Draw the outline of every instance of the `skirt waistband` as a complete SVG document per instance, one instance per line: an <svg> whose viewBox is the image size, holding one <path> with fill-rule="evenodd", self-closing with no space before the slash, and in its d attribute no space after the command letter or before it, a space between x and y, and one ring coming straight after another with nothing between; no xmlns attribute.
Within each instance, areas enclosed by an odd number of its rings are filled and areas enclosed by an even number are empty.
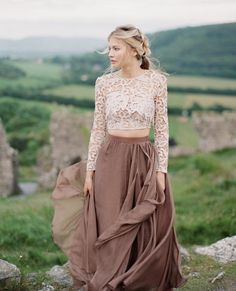
<svg viewBox="0 0 236 291"><path fill-rule="evenodd" d="M117 141L121 142L130 143L134 143L145 142L149 141L149 135L141 137L128 137L112 135L107 132L107 140Z"/></svg>

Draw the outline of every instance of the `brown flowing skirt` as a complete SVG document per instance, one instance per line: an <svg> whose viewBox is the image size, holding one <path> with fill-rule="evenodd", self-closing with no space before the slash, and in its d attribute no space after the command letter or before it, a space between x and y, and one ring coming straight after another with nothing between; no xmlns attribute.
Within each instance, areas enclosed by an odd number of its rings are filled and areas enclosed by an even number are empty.
<svg viewBox="0 0 236 291"><path fill-rule="evenodd" d="M84 290L91 291L127 290L152 291L164 291L183 286L187 281L181 271L181 257L175 229L175 208L168 173L165 173L165 190L163 191L157 179L156 170L157 155L153 145L149 140L149 136L141 137L121 137L108 134L106 139L99 151L96 163L96 170L93 177L92 193L84 197L83 190L86 172L86 161L82 161L61 170L58 176L55 188L52 194L52 199L54 203L54 215L52 223L52 233L54 242L61 248L68 258L70 271L74 282L74 287L78 288L84 286Z"/></svg>

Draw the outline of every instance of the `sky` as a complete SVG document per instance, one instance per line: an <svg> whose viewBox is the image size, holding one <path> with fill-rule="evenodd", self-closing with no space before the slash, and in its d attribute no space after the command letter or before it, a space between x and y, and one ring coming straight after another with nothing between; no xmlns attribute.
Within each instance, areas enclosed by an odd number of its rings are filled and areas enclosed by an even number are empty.
<svg viewBox="0 0 236 291"><path fill-rule="evenodd" d="M138 27L145 33L150 33L163 30L189 26L195 26L222 23L236 22L236 0L147 0L143 1L139 0L71 0L0 0L0 38L18 39L31 36L48 36L105 38L117 26L127 24L133 24Z"/></svg>

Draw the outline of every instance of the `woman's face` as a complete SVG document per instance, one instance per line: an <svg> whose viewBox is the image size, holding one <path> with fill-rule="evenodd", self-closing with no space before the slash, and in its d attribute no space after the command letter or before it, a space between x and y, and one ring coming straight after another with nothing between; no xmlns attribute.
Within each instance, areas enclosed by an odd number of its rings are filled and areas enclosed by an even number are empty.
<svg viewBox="0 0 236 291"><path fill-rule="evenodd" d="M108 44L109 52L109 56L111 63L112 66L114 67L121 68L130 64L135 58L135 54L133 50L123 41L114 37L111 37Z"/></svg>

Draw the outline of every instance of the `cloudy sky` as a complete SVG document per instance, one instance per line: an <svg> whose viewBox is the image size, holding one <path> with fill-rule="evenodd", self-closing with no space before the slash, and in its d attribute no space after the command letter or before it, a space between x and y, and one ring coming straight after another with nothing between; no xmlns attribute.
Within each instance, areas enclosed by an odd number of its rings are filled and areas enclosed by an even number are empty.
<svg viewBox="0 0 236 291"><path fill-rule="evenodd" d="M37 0L0 0L0 38L19 38L31 36L62 36L69 37L74 36L97 37L106 37L110 31L119 25L128 24L133 24L140 27L144 33L151 32L180 27L232 22L236 22L236 0L147 0L143 1L139 0Z"/></svg>

